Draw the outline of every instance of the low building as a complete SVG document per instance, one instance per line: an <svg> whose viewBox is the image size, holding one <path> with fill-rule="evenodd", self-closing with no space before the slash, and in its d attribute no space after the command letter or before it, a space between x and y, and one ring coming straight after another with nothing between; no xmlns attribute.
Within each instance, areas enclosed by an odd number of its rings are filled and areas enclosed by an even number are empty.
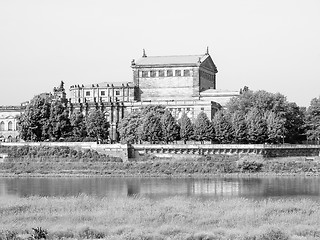
<svg viewBox="0 0 320 240"><path fill-rule="evenodd" d="M25 107L26 106L20 105L22 106L0 106L0 141L3 142L7 142L18 141L19 139L19 134L17 124L17 117L24 111Z"/></svg>

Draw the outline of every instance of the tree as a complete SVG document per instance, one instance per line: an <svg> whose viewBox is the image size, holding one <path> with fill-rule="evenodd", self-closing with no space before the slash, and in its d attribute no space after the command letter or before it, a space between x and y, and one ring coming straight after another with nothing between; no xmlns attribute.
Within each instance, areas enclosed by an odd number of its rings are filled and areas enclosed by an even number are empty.
<svg viewBox="0 0 320 240"><path fill-rule="evenodd" d="M183 113L180 120L180 137L184 142L186 145L186 141L190 140L192 138L193 134L193 127L192 123L190 119L187 115L186 113Z"/></svg>
<svg viewBox="0 0 320 240"><path fill-rule="evenodd" d="M124 143L138 143L140 140L140 133L139 129L140 129L142 124L141 111L136 111L138 112L132 112L130 113L126 116L119 122L118 129L120 136L121 141Z"/></svg>
<svg viewBox="0 0 320 240"><path fill-rule="evenodd" d="M75 142L76 141L82 141L87 135L86 124L84 115L80 112L74 112L71 116L70 120L72 132L72 136Z"/></svg>
<svg viewBox="0 0 320 240"><path fill-rule="evenodd" d="M213 119L213 124L215 132L215 139L219 141L221 143L231 143L233 138L232 133L231 117L228 114L225 110L220 110L216 112Z"/></svg>
<svg viewBox="0 0 320 240"><path fill-rule="evenodd" d="M151 143L155 143L161 141L163 137L162 131L160 118L158 114L156 112L152 111L148 113L143 120L142 125L142 132L141 136L142 140L147 141Z"/></svg>
<svg viewBox="0 0 320 240"><path fill-rule="evenodd" d="M204 112L200 112L198 115L194 125L194 138L202 143L205 141L213 140L214 138L214 130L213 126L209 120L207 116Z"/></svg>
<svg viewBox="0 0 320 240"><path fill-rule="evenodd" d="M48 138L49 136L47 132L49 122L50 112L50 106L52 99L52 95L41 94L34 97L30 102L26 108L26 110L22 113L18 119L18 126L21 138L26 141L42 141Z"/></svg>
<svg viewBox="0 0 320 240"><path fill-rule="evenodd" d="M246 143L247 143L247 129L246 120L244 114L240 111L236 111L232 114L231 118L231 122L233 138L233 142L241 144Z"/></svg>
<svg viewBox="0 0 320 240"><path fill-rule="evenodd" d="M63 100L65 99L58 99L60 100L55 100L51 102L50 111L50 115L48 125L48 130L47 130L51 139L54 139L59 140L60 138L64 138L68 137L72 134L72 130L69 116L69 112L66 106L66 101Z"/></svg>
<svg viewBox="0 0 320 240"><path fill-rule="evenodd" d="M310 105L307 110L306 117L306 133L308 140L318 141L317 142L319 145L320 133L320 96L319 98L315 98L311 101Z"/></svg>
<svg viewBox="0 0 320 240"><path fill-rule="evenodd" d="M274 113L275 112L267 111L265 115L267 127L267 131L268 141L270 143L279 143L281 142L281 138L284 142L285 130L285 124L286 120L283 118Z"/></svg>
<svg viewBox="0 0 320 240"><path fill-rule="evenodd" d="M165 110L164 114L161 117L161 125L163 138L164 142L169 143L167 142L172 142L178 139L179 135L179 126L176 122L176 121L168 110Z"/></svg>
<svg viewBox="0 0 320 240"><path fill-rule="evenodd" d="M253 108L253 109L249 111L246 117L247 128L248 138L249 142L252 143L258 144L259 143L265 143L267 140L267 126L265 117L261 114L257 108Z"/></svg>
<svg viewBox="0 0 320 240"><path fill-rule="evenodd" d="M295 143L303 141L304 137L304 114L298 106L294 103L288 102L285 96L279 93L271 93L264 91L254 91L249 90L241 92L243 93L238 97L233 98L228 102L227 106L227 110L232 116L235 112L239 111L242 115L247 116L250 111L254 108L260 110L260 118L262 119L264 113L269 112L273 112L279 118L285 120L284 128L282 133L285 133L285 141L291 143ZM269 134L264 133L266 137Z"/></svg>
<svg viewBox="0 0 320 240"><path fill-rule="evenodd" d="M89 112L89 113L86 119L86 128L89 136L95 138L96 138L97 142L102 141L107 139L109 135L109 131L108 130L110 126L106 118L104 113L100 110L94 109Z"/></svg>

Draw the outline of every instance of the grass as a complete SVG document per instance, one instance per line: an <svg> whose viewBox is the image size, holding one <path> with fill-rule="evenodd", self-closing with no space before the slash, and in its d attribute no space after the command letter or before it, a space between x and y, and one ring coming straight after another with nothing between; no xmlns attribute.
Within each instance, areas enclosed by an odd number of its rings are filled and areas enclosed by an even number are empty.
<svg viewBox="0 0 320 240"><path fill-rule="evenodd" d="M203 156L199 158L190 157L166 159L161 159L153 158L137 161L133 160L128 162L118 162L106 161L103 159L98 160L88 159L50 158L33 158L29 159L11 158L0 164L0 176L11 176L15 175L24 176L71 176L80 175L84 176L89 175L112 176L203 176L207 176L226 174L250 174L255 173L265 175L271 174L284 175L320 175L320 157L316 157L311 161L306 161L304 157L279 158L273 159L263 159L256 156L246 156L240 158L237 156L229 156L216 155L212 156Z"/></svg>
<svg viewBox="0 0 320 240"><path fill-rule="evenodd" d="M37 239L33 228L43 234L42 230L48 232L46 236L50 239L190 239L222 239L263 240L306 239L311 240L320 238L320 203L312 200L269 200L257 201L239 198L233 199L223 199L200 201L190 198L177 197L160 200L154 200L143 198L122 198L118 199L96 198L83 195L76 197L39 197L4 199L0 199L0 239L17 239L30 238Z"/></svg>

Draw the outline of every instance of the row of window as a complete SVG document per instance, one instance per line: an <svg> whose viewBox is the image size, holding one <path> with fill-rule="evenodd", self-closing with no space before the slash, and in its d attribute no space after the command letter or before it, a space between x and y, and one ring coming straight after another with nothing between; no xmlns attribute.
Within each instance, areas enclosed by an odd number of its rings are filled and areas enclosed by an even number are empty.
<svg viewBox="0 0 320 240"><path fill-rule="evenodd" d="M183 70L176 70L174 71L170 69L171 70L161 70L155 71L157 70L146 71L142 71L140 75L142 75L139 77L145 77L143 78L151 77L149 78L160 77L164 77L181 76L186 76L186 77L191 75L191 74L190 70L186 69L182 71Z"/></svg>
<svg viewBox="0 0 320 240"><path fill-rule="evenodd" d="M13 131L13 124L10 120L8 123L8 126L7 131ZM2 121L0 124L0 131L5 131L5 123Z"/></svg>
<svg viewBox="0 0 320 240"><path fill-rule="evenodd" d="M120 96L121 94L120 90L116 90L115 93L116 96ZM100 94L100 96L106 96L106 92L105 91L101 91ZM91 91L86 91L85 94L86 96L90 96L91 95Z"/></svg>

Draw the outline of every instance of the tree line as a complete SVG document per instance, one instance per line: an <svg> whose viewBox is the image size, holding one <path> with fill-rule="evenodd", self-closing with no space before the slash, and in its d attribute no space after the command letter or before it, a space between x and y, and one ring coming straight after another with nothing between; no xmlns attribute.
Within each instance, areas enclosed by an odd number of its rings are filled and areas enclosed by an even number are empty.
<svg viewBox="0 0 320 240"><path fill-rule="evenodd" d="M287 101L286 97L279 93L274 94L263 90L257 91L252 91L245 87L241 92L240 96L232 98L228 103L225 109L217 110L211 122L205 113L200 112L193 123L184 112L177 122L168 110L163 106L150 106L135 112L130 113L120 122L119 129L120 138L122 142L133 143L147 142L152 143L167 143L181 140L185 143L190 140L202 142L209 141L213 143L228 144L258 144L267 143L271 144L288 143L294 144L303 143L307 140L319 143L320 133L320 97L312 100L309 109L301 108L295 103Z"/></svg>
<svg viewBox="0 0 320 240"><path fill-rule="evenodd" d="M30 102L23 113L18 118L18 127L20 134L20 138L26 141L73 141L77 142L82 141L102 141L108 139L110 126L104 113L98 109L91 109L87 116L80 112L76 111L70 114L67 105L67 101L64 99L53 99L53 95L36 95Z"/></svg>
<svg viewBox="0 0 320 240"><path fill-rule="evenodd" d="M244 88L241 92L240 96L232 98L228 103L225 109L218 110L211 121L203 111L192 121L184 112L178 122L164 106L158 105L150 105L127 114L118 124L119 140L124 143L139 143L143 142L156 143L170 143L180 140L185 143L190 140L202 142L209 141L213 143L230 144L228 143L243 144L248 143L252 144L269 143L273 144L284 143L300 143L307 141L319 142L320 134L320 97L312 100L308 109L298 107L296 103L288 102L285 96L279 93L274 94L264 91L254 91ZM86 116L80 112L69 113L67 102L63 99L53 99L52 95L38 95L31 100L24 113L19 116L18 125L21 139L28 141L105 141L109 138L110 126L104 112L98 109L91 109Z"/></svg>

